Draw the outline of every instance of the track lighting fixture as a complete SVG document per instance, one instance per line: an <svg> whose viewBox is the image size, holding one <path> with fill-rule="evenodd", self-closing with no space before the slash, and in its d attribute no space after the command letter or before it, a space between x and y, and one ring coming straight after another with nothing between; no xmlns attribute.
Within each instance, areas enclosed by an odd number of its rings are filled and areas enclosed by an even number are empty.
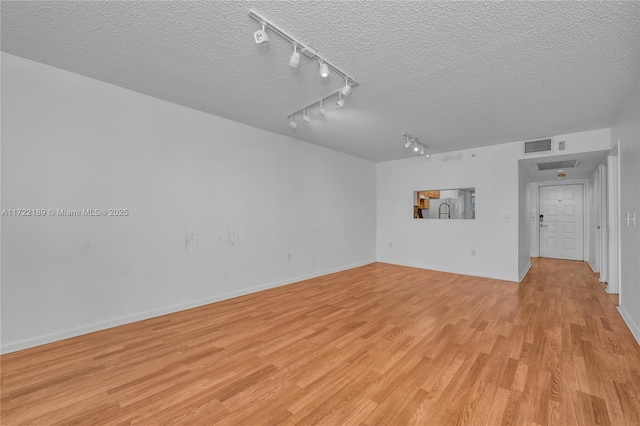
<svg viewBox="0 0 640 426"><path fill-rule="evenodd" d="M293 49L289 59L289 65L293 68L298 68L300 65L300 57L304 56L310 59L317 60L319 65L319 75L323 78L329 77L330 73L330 69L345 78L345 85L337 91L335 91L324 97L309 104L304 108L296 110L290 117L290 127L295 128L298 126L294 119L293 115L304 111L302 110L319 103L319 115L324 116L326 112L323 106L323 101L337 94L340 95L337 104L341 109L344 105L345 101L342 97L350 96L351 89L359 85L358 81L349 76L348 74L333 63L329 61L313 47L299 40L288 32L254 10L249 10L249 16L254 19L261 25L261 29L254 33L255 43L260 44L269 41L269 34L266 32L268 27L270 33L277 35L292 43ZM307 121L304 117L310 117L303 113L303 120Z"/></svg>
<svg viewBox="0 0 640 426"><path fill-rule="evenodd" d="M349 95L351 91L351 87L349 84L349 78L347 77L345 77L345 85L341 90L341 94L346 97L349 96Z"/></svg>
<svg viewBox="0 0 640 426"><path fill-rule="evenodd" d="M406 140L404 145L406 149L410 148L413 143L413 151L421 155L425 155L427 158L430 157L430 147L426 146L419 142L419 140L415 137L413 137L405 133L402 133Z"/></svg>
<svg viewBox="0 0 640 426"><path fill-rule="evenodd" d="M329 95L324 97L309 104L304 107L294 111L289 115L294 115L300 113L302 113L303 120L309 122L311 117L305 111L318 103L318 114L323 117L326 115L326 111L324 107L324 101L332 97L337 95L338 97L336 104L339 108L343 108L346 102L343 96L342 89L334 92ZM413 137L412 139L407 138L407 145L414 141Z"/></svg>
<svg viewBox="0 0 640 426"><path fill-rule="evenodd" d="M306 110L317 104L319 106L318 111L319 115L324 117L326 115L326 111L324 107L324 101L337 95L338 99L336 104L340 109L345 105L345 101L340 90L334 92L329 95L324 97L309 104L304 107L294 111L287 117L292 117L292 121L296 114L301 114L304 121L309 123L311 119ZM412 143L415 139L411 137L410 142L408 137L408 143Z"/></svg>
<svg viewBox="0 0 640 426"><path fill-rule="evenodd" d="M333 63L329 61L313 47L303 42L256 11L252 9L249 12L249 16L257 21L263 28L255 32L254 37L257 43L269 41L269 35L265 32L268 26L270 33L274 33L295 45L295 51L310 59L316 59L320 65L320 75L324 78L328 77L330 73L329 68L347 79L352 88L359 85L359 83Z"/></svg>
<svg viewBox="0 0 640 426"><path fill-rule="evenodd" d="M297 44L293 42L293 51L289 59L289 65L294 68L298 68L300 61L300 54L297 50Z"/></svg>
<svg viewBox="0 0 640 426"><path fill-rule="evenodd" d="M260 44L264 42L268 42L269 41L269 37L267 33L266 32L266 23L265 21L261 21L261 23L262 29L257 31L254 33L254 37L256 44Z"/></svg>
<svg viewBox="0 0 640 426"><path fill-rule="evenodd" d="M326 63L321 60L319 60L320 67L319 70L319 75L324 78L328 77L330 72L329 73L329 69Z"/></svg>

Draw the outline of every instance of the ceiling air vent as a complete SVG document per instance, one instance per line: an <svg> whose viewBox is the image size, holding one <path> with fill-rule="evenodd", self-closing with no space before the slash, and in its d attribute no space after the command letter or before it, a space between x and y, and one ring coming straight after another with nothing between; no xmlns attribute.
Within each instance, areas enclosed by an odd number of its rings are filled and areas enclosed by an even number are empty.
<svg viewBox="0 0 640 426"><path fill-rule="evenodd" d="M537 163L536 166L539 171L546 170L564 169L576 167L578 160L566 160L562 161L558 161L541 163Z"/></svg>
<svg viewBox="0 0 640 426"><path fill-rule="evenodd" d="M524 145L524 154L543 152L548 152L552 151L552 141L551 137L546 139L543 139L525 142Z"/></svg>

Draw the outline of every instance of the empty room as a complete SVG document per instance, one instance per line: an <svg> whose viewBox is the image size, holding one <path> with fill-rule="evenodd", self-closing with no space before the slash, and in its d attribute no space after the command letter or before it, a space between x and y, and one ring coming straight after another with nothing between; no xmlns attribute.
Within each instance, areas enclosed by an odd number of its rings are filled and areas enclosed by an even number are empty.
<svg viewBox="0 0 640 426"><path fill-rule="evenodd" d="M1 82L0 425L295 425L640 425L640 1L619 2L159 1L0 1Z"/></svg>

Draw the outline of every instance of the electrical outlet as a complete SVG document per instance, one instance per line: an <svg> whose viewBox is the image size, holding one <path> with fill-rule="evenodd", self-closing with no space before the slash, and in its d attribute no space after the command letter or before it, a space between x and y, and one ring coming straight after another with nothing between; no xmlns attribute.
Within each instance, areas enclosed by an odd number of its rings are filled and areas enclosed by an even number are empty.
<svg viewBox="0 0 640 426"><path fill-rule="evenodd" d="M471 249L471 256L476 256L476 249Z"/></svg>

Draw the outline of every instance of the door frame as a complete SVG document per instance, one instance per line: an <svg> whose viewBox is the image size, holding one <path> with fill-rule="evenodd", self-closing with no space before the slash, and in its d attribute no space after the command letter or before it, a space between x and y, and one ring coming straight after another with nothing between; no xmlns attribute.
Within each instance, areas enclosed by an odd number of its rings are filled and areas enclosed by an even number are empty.
<svg viewBox="0 0 640 426"><path fill-rule="evenodd" d="M598 164L593 174L593 180L589 196L591 197L589 205L589 232L593 232L593 257L590 249L586 260L593 272L597 273L600 281L601 265L601 260L602 238L601 227L602 219L601 215L602 193L601 168Z"/></svg>
<svg viewBox="0 0 640 426"><path fill-rule="evenodd" d="M531 257L540 257L540 236L539 217L540 213L539 202L539 194L541 186L558 186L579 184L582 186L583 216L583 261L588 259L589 241L587 218L588 207L587 204L588 198L585 189L588 188L588 179L567 179L562 181L554 180L556 181L530 182L531 204L530 209L533 218L530 222L532 225L530 229L531 251Z"/></svg>
<svg viewBox="0 0 640 426"><path fill-rule="evenodd" d="M600 273L599 282L608 282L609 278L609 259L608 212L608 203L609 193L608 182L608 172L606 162L600 164L598 168L600 172L600 201L599 205L600 213L600 269Z"/></svg>
<svg viewBox="0 0 640 426"><path fill-rule="evenodd" d="M607 183L608 189L608 213L607 217L609 230L608 235L609 240L608 261L608 278L606 290L609 293L616 294L620 294L619 276L620 278L620 263L619 259L620 245L619 196L619 160L617 146L607 156L607 166L608 179Z"/></svg>

